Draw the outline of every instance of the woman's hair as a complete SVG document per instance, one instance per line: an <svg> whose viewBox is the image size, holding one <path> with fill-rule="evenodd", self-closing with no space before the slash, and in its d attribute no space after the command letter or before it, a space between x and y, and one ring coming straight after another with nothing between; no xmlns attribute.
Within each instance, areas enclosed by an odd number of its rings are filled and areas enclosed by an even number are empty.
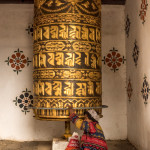
<svg viewBox="0 0 150 150"><path fill-rule="evenodd" d="M88 118L89 119L93 121L93 122L97 122L98 124L98 121L94 119L88 111L86 111L85 110L84 115L86 114Z"/></svg>

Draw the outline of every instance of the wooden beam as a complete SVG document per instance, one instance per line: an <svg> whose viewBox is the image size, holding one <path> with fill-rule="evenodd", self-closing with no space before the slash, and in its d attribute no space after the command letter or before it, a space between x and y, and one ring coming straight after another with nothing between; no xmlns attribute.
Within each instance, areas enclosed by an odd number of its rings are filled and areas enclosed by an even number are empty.
<svg viewBox="0 0 150 150"><path fill-rule="evenodd" d="M0 0L0 4L33 4L34 2L34 0Z"/></svg>
<svg viewBox="0 0 150 150"><path fill-rule="evenodd" d="M34 0L0 0L0 4L33 4L34 2ZM126 0L102 0L102 4L113 5L124 5Z"/></svg>
<svg viewBox="0 0 150 150"><path fill-rule="evenodd" d="M115 5L125 5L125 1L127 0L102 0L102 4Z"/></svg>

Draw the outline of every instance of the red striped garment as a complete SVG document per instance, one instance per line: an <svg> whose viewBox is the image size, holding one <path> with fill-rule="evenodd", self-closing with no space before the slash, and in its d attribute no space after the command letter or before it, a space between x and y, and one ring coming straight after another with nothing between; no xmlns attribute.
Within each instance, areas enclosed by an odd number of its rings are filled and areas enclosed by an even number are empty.
<svg viewBox="0 0 150 150"><path fill-rule="evenodd" d="M80 149L83 150L108 150L106 141L105 140L104 134L100 125L96 122L88 122L81 119L79 119L79 117L74 113L70 115L70 118L72 122L76 125L76 127L82 130L84 130L84 132L81 138Z"/></svg>

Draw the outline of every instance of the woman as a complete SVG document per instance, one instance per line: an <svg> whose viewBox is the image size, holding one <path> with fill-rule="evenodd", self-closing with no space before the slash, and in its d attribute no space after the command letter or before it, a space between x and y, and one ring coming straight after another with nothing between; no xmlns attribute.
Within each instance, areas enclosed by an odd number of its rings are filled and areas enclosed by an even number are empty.
<svg viewBox="0 0 150 150"><path fill-rule="evenodd" d="M84 130L84 132L81 138L81 142L80 147L81 150L108 150L104 135L101 127L98 122L99 117L96 112L97 111L93 110L85 111L84 116L85 114L85 118L84 120L80 119L79 118L74 112L74 111L71 106L69 109L70 113L70 118L72 122L76 125L76 127L82 130Z"/></svg>

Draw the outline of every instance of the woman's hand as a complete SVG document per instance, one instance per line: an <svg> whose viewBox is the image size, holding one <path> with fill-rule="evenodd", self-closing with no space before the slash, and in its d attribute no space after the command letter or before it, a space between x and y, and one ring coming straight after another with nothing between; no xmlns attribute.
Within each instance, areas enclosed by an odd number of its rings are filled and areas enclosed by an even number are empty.
<svg viewBox="0 0 150 150"><path fill-rule="evenodd" d="M72 106L69 106L69 110L70 114L74 113L74 110Z"/></svg>

